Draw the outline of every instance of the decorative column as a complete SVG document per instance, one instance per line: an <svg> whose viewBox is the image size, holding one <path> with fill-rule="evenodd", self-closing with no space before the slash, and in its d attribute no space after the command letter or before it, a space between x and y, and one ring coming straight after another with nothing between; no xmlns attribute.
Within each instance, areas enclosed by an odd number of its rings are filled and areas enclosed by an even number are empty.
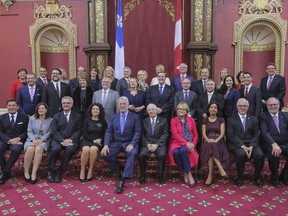
<svg viewBox="0 0 288 216"><path fill-rule="evenodd" d="M108 56L111 51L111 47L108 42L107 21L107 0L87 0L87 10L88 19L87 17L88 22L87 31L87 45L82 49L88 57L88 64L89 68L92 66L96 66L99 70L101 76L104 69L108 63Z"/></svg>
<svg viewBox="0 0 288 216"><path fill-rule="evenodd" d="M215 1L211 0L191 0L191 40L188 45L187 48L190 54L190 66L192 74L198 80L200 76L200 69L204 67L208 68L210 71L210 73L213 68L214 62L214 56L217 50L217 45L214 41L213 19L214 13ZM213 76L212 72L210 75Z"/></svg>

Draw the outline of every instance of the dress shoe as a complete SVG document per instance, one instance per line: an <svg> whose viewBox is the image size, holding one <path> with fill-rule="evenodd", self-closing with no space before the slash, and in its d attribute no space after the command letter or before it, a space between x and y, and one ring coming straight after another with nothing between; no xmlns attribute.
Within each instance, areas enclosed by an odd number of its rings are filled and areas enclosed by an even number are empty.
<svg viewBox="0 0 288 216"><path fill-rule="evenodd" d="M83 183L87 180L85 178L83 179L79 178L80 182Z"/></svg>
<svg viewBox="0 0 288 216"><path fill-rule="evenodd" d="M118 174L118 179L121 180L123 174L124 168L122 165L119 169Z"/></svg>
<svg viewBox="0 0 288 216"><path fill-rule="evenodd" d="M243 184L243 180L238 178L235 180L235 184L237 187L241 187Z"/></svg>
<svg viewBox="0 0 288 216"><path fill-rule="evenodd" d="M261 179L257 179L256 181L255 179L255 185L260 188L263 188L264 185L262 180Z"/></svg>
<svg viewBox="0 0 288 216"><path fill-rule="evenodd" d="M124 183L126 183L122 180L120 180L116 189L116 193L119 194L123 192L124 188Z"/></svg>
<svg viewBox="0 0 288 216"><path fill-rule="evenodd" d="M48 171L46 178L47 182L52 183L50 182L54 182L54 177L52 171Z"/></svg>
<svg viewBox="0 0 288 216"><path fill-rule="evenodd" d="M31 183L31 178L26 178L24 175L25 182L30 183Z"/></svg>
<svg viewBox="0 0 288 216"><path fill-rule="evenodd" d="M280 182L278 180L275 180L271 181L271 184L276 188L280 189L282 187Z"/></svg>
<svg viewBox="0 0 288 216"><path fill-rule="evenodd" d="M37 177L35 180L32 180L31 178L30 182L32 185L36 184L38 181Z"/></svg>
<svg viewBox="0 0 288 216"><path fill-rule="evenodd" d="M143 176L141 176L140 178L140 182L139 180L140 184L145 184L146 182L146 178Z"/></svg>
<svg viewBox="0 0 288 216"><path fill-rule="evenodd" d="M2 172L0 175L0 184L4 184L10 177L10 173L8 173Z"/></svg>
<svg viewBox="0 0 288 216"><path fill-rule="evenodd" d="M288 179L283 177L281 174L279 177L279 181L283 183L284 185L288 186Z"/></svg>
<svg viewBox="0 0 288 216"><path fill-rule="evenodd" d="M189 187L192 188L196 187L197 186L197 182L196 181L192 184L189 184Z"/></svg>
<svg viewBox="0 0 288 216"><path fill-rule="evenodd" d="M88 182L92 181L92 176L91 178L87 178L86 181Z"/></svg>
<svg viewBox="0 0 288 216"><path fill-rule="evenodd" d="M213 181L213 178L210 183L207 184L205 181L203 185L205 187L210 187L208 186L212 185Z"/></svg>
<svg viewBox="0 0 288 216"><path fill-rule="evenodd" d="M58 170L55 176L54 181L54 182L59 183L62 181L62 172Z"/></svg>
<svg viewBox="0 0 288 216"><path fill-rule="evenodd" d="M165 183L165 179L162 177L160 177L159 180L159 184L162 185Z"/></svg>

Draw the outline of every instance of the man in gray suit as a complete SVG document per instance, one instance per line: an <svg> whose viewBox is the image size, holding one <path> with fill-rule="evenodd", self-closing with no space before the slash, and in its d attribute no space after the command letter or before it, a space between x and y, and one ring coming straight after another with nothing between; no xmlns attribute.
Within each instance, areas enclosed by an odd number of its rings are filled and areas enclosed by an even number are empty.
<svg viewBox="0 0 288 216"><path fill-rule="evenodd" d="M181 81L182 89L182 90L176 92L174 98L174 109L176 109L176 108L180 102L185 102L188 104L189 108L190 111L188 115L191 117L193 117L195 113L195 110L197 98L197 94L193 91L190 90L191 83L189 79L185 78Z"/></svg>
<svg viewBox="0 0 288 216"><path fill-rule="evenodd" d="M123 69L123 73L124 77L118 80L116 86L116 91L118 92L120 96L123 96L123 92L128 89L128 84L130 79L131 73L131 68L129 66L125 66Z"/></svg>
<svg viewBox="0 0 288 216"><path fill-rule="evenodd" d="M169 128L167 120L164 118L157 116L157 106L151 103L147 106L147 110L149 117L144 119L142 122L142 144L139 156L139 166L141 171L140 184L144 184L146 181L146 160L150 157L151 153L155 153L157 155L158 161L159 184L163 184L165 180L164 177L164 173L166 157L167 143L169 135Z"/></svg>
<svg viewBox="0 0 288 216"><path fill-rule="evenodd" d="M111 82L110 78L106 77L105 76L102 80L102 89L95 92L94 91L93 98L93 103L101 103L105 110L105 119L107 123L108 124L111 118L117 111L117 105L119 97L119 93L111 89L110 90Z"/></svg>

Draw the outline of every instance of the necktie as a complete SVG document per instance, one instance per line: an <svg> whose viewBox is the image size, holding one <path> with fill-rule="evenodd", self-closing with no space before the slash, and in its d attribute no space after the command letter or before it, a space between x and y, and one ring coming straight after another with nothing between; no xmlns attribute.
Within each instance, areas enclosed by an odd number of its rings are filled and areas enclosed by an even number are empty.
<svg viewBox="0 0 288 216"><path fill-rule="evenodd" d="M185 101L189 100L188 99L188 91L185 91L184 98Z"/></svg>
<svg viewBox="0 0 288 216"><path fill-rule="evenodd" d="M163 91L163 86L161 84L159 89L160 95L162 95Z"/></svg>
<svg viewBox="0 0 288 216"><path fill-rule="evenodd" d="M279 120L277 116L275 115L274 114L273 119L274 123L278 131L279 133L280 131L279 124Z"/></svg>
<svg viewBox="0 0 288 216"><path fill-rule="evenodd" d="M59 97L60 97L60 91L58 81L56 84L56 90Z"/></svg>
<svg viewBox="0 0 288 216"><path fill-rule="evenodd" d="M68 123L69 122L68 113L65 113L66 123Z"/></svg>
<svg viewBox="0 0 288 216"><path fill-rule="evenodd" d="M267 84L267 89L268 91L270 87L272 82L273 78L272 76L269 76Z"/></svg>
<svg viewBox="0 0 288 216"><path fill-rule="evenodd" d="M123 134L125 127L125 115L122 114L120 120L120 124L121 134Z"/></svg>
<svg viewBox="0 0 288 216"><path fill-rule="evenodd" d="M103 105L105 105L107 97L107 93L104 89L103 93L102 102Z"/></svg>
<svg viewBox="0 0 288 216"><path fill-rule="evenodd" d="M43 81L46 86L47 83L47 79L45 78L43 78Z"/></svg>
<svg viewBox="0 0 288 216"><path fill-rule="evenodd" d="M155 129L155 119L153 117L152 121L152 125L151 123L152 129L152 135L154 135Z"/></svg>
<svg viewBox="0 0 288 216"><path fill-rule="evenodd" d="M183 81L185 77L184 76L183 74L181 77L181 81Z"/></svg>
<svg viewBox="0 0 288 216"><path fill-rule="evenodd" d="M208 93L208 103L209 105L212 95L211 93Z"/></svg>
<svg viewBox="0 0 288 216"><path fill-rule="evenodd" d="M245 90L245 99L248 95L248 87L246 87Z"/></svg>
<svg viewBox="0 0 288 216"><path fill-rule="evenodd" d="M30 87L30 97L31 101L33 101L34 95L34 88L32 87Z"/></svg>
<svg viewBox="0 0 288 216"><path fill-rule="evenodd" d="M15 123L14 119L14 115L11 115L11 120L10 125L11 123L11 128L14 128Z"/></svg>
<svg viewBox="0 0 288 216"><path fill-rule="evenodd" d="M246 117L244 116L242 116L242 125L245 132L246 129Z"/></svg>
<svg viewBox="0 0 288 216"><path fill-rule="evenodd" d="M203 80L203 89L205 93L206 91L206 80Z"/></svg>

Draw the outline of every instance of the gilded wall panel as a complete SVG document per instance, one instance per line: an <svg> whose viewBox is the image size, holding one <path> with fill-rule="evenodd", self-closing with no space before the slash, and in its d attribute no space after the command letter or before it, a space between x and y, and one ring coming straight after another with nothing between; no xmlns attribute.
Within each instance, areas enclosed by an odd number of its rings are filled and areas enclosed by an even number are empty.
<svg viewBox="0 0 288 216"><path fill-rule="evenodd" d="M200 77L200 69L203 68L203 55L201 54L197 54L195 55L194 56L194 66L195 70L194 70L196 73L196 79L198 80Z"/></svg>
<svg viewBox="0 0 288 216"><path fill-rule="evenodd" d="M207 0L207 6L206 15L207 19L206 30L207 34L206 32L206 41L211 42L212 42L212 17L213 15L212 10L213 4L212 0Z"/></svg>
<svg viewBox="0 0 288 216"><path fill-rule="evenodd" d="M104 31L105 27L104 18L104 7L103 0L96 0L95 5L96 23L96 29L95 33L96 37L96 43L104 43L105 41L105 36Z"/></svg>
<svg viewBox="0 0 288 216"><path fill-rule="evenodd" d="M203 41L203 0L195 0L195 16L194 31L194 35L195 41L200 42L198 41Z"/></svg>

